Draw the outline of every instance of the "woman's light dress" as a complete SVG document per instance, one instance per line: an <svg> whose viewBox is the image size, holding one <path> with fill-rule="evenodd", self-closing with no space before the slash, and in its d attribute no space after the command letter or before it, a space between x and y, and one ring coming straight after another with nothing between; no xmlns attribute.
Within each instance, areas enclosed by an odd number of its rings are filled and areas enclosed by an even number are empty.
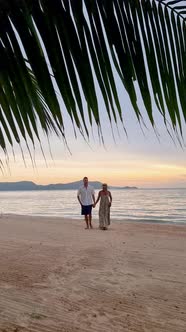
<svg viewBox="0 0 186 332"><path fill-rule="evenodd" d="M107 227L110 225L110 209L109 202L110 204L109 198L109 194L105 194L107 195L101 195L100 199L99 214L99 226L100 228Z"/></svg>

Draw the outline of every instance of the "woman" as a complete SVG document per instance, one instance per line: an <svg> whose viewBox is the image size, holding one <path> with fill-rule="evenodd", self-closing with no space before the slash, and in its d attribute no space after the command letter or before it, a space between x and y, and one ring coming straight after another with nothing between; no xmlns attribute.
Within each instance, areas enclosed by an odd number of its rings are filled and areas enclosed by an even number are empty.
<svg viewBox="0 0 186 332"><path fill-rule="evenodd" d="M110 209L112 201L112 197L110 191L108 191L107 186L108 185L104 183L103 185L102 183L102 189L103 190L99 191L97 199L95 203L95 205L97 204L100 199L99 214L99 228L105 231L110 224Z"/></svg>

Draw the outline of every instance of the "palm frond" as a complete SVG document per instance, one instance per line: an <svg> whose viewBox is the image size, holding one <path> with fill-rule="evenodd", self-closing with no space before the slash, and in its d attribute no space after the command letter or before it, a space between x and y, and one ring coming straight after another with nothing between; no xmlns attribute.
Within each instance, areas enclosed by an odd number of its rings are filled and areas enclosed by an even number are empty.
<svg viewBox="0 0 186 332"><path fill-rule="evenodd" d="M167 126L167 114L171 122L173 129L182 133L183 119L186 120L186 6L184 1L150 0L16 0L0 0L0 119L1 123L0 134L0 146L6 152L7 141L13 146L14 140L19 144L22 138L28 143L28 137L34 145L35 139L40 140L39 125L48 136L52 130L65 139L65 125L63 119L63 110L58 98L55 87L56 86L62 97L65 108L71 118L72 123L84 134L88 136L87 121L87 115L91 126L95 122L101 131L101 110L99 109L98 86L103 98L109 121L124 121L124 110L121 106L117 88L115 70L123 84L123 88L128 94L139 123L143 117L138 105L138 98L134 82L137 81L147 114L152 125L155 126L152 104L153 99Z"/></svg>

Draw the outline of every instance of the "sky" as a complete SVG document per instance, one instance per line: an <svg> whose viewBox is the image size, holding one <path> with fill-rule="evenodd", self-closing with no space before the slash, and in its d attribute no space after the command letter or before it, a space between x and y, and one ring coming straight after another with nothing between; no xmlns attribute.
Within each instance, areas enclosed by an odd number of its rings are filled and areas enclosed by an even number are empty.
<svg viewBox="0 0 186 332"><path fill-rule="evenodd" d="M24 143L22 143L22 147L24 154L24 163L20 147L15 145L13 154L10 147L8 164L0 175L0 182L28 181L32 181L38 184L61 183L71 182L81 180L84 176L88 177L90 181L95 181L106 182L110 185L125 186L136 186L140 188L168 188L173 187L186 188L186 149L183 142L181 147L176 139L171 139L164 125L163 120L159 114L155 104L153 104L153 108L156 125L156 133L146 117L144 106L136 84L136 88L139 108L144 117L145 125L140 126L136 118L127 94L116 76L117 89L123 112L123 122L127 132L127 136L120 122L117 126L113 123L113 128L114 138L112 131L105 109L101 95L98 90L98 96L100 115L104 140L104 144L100 142L96 126L89 128L90 137L88 143L77 131L77 138L74 137L73 127L65 110L62 101L60 100L65 125L68 148L65 145L62 140L53 135L49 137L50 148L46 138L42 135L42 147L44 151L45 158L44 158L39 145L36 145L35 152L31 147L32 155L34 155L35 164L34 166ZM1 152L1 160L6 163L3 155ZM183 132L186 132L186 125L183 125Z"/></svg>
<svg viewBox="0 0 186 332"><path fill-rule="evenodd" d="M45 159L38 144L34 152L35 160L35 165L34 167L26 148L23 144L24 155L26 167L24 163L19 146L14 148L15 158L10 149L9 158L9 168L5 168L4 174L0 174L0 182L25 181L32 181L38 184L61 183L66 183L80 180L87 175L90 181L95 181L106 182L110 185L125 186L136 186L140 188L168 188L177 187L181 188L186 187L186 149L178 144L175 137L174 142L167 132L162 119L157 110L155 104L153 107L155 117L157 132L154 131L146 116L142 102L138 93L140 111L144 114L144 119L146 126L141 128L135 116L128 97L126 93L120 85L117 90L120 98L123 111L123 119L125 127L127 131L127 136L120 122L117 127L113 124L113 136L111 126L109 122L102 102L100 97L100 113L102 124L102 129L104 140L104 144L100 142L96 127L90 128L90 138L88 143L78 132L75 139L71 123L67 115L64 110L64 117L68 149L63 142L63 141L53 135L49 137L50 148L47 139L43 136L42 143Z"/></svg>

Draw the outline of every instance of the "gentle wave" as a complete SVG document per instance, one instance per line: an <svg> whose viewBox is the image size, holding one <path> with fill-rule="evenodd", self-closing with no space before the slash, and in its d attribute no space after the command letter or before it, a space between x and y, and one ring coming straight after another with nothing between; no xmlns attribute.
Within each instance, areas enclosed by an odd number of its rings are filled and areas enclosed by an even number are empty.
<svg viewBox="0 0 186 332"><path fill-rule="evenodd" d="M114 219L131 221L164 222L186 223L186 189L150 189L152 190L142 189L137 190L112 190L113 202L111 210L111 217ZM31 191L9 192L0 192L0 212L2 215L11 213L15 214L47 216L54 216L76 218L80 218L80 207L77 198L77 192L74 190L66 190L62 191ZM98 219L98 205L93 211L93 215L94 219Z"/></svg>

